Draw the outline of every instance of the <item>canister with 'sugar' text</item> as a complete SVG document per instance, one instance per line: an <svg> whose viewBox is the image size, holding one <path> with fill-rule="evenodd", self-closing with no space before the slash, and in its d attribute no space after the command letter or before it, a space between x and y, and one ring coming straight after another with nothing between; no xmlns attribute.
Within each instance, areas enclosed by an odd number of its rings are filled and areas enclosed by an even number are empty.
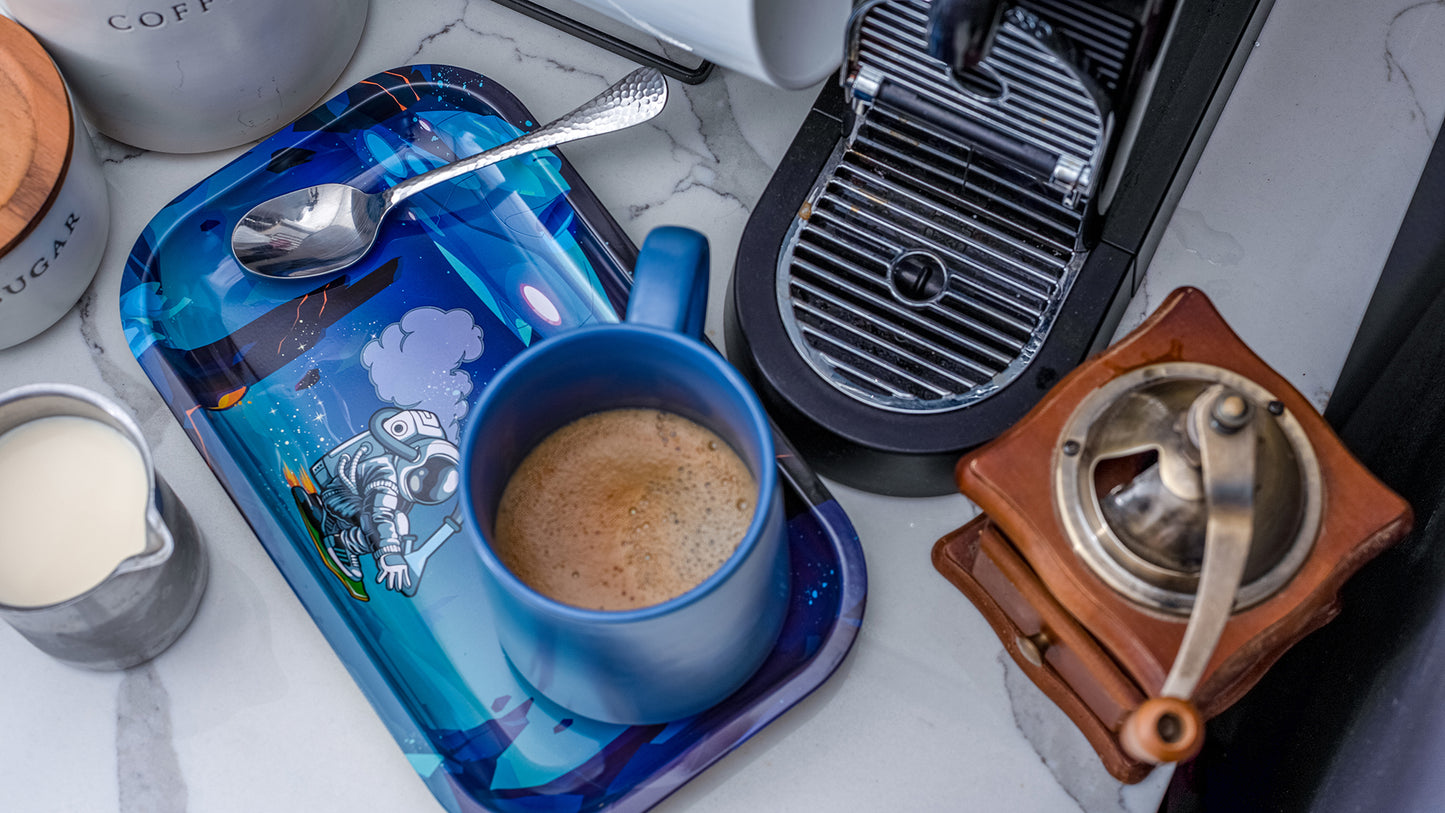
<svg viewBox="0 0 1445 813"><path fill-rule="evenodd" d="M0 153L0 348L12 346L39 334L69 311L93 279L104 251L109 228L109 206L105 182L85 128L69 96L60 74L40 44L21 25L0 17L0 139L6 146Z"/></svg>

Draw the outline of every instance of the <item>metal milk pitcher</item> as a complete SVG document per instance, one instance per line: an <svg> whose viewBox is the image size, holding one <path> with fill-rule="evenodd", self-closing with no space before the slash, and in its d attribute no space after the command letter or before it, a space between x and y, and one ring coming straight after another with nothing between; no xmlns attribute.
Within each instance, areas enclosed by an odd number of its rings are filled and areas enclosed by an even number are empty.
<svg viewBox="0 0 1445 813"><path fill-rule="evenodd" d="M208 561L196 525L176 495L155 470L149 450L136 423L119 406L97 394L76 386L40 383L0 394L0 439L9 431L47 417L70 416L91 420L115 430L139 451L147 481L144 549L121 560L98 584L70 597L38 606L17 606L5 603L7 596L0 594L0 616L37 647L61 661L92 669L123 669L156 657L180 636L195 614L208 580ZM52 538L32 538L25 544L60 545ZM8 528L0 516L0 544ZM86 511L88 506L76 504L73 510ZM64 490L64 482L52 486Z"/></svg>

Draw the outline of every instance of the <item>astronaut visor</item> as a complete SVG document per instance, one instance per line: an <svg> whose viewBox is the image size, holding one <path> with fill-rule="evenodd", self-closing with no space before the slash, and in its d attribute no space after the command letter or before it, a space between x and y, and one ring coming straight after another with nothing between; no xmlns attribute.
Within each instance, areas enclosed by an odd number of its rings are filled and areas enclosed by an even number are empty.
<svg viewBox="0 0 1445 813"><path fill-rule="evenodd" d="M456 493L459 483L459 473L456 461L436 455L423 464L408 471L405 476L405 487L415 502L427 504L437 504L446 500Z"/></svg>

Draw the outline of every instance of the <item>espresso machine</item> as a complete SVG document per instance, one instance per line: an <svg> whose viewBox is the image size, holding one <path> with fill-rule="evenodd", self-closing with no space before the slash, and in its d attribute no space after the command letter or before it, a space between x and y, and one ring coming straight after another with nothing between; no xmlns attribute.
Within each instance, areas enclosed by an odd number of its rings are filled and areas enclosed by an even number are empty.
<svg viewBox="0 0 1445 813"><path fill-rule="evenodd" d="M991 439L1020 418L1067 372L1110 341L1272 2L1266 0L866 0L853 11L838 81L824 87L750 219L740 245L727 308L729 356L749 378L784 431L821 473L865 490L908 497L953 491L953 466L961 454Z"/></svg>

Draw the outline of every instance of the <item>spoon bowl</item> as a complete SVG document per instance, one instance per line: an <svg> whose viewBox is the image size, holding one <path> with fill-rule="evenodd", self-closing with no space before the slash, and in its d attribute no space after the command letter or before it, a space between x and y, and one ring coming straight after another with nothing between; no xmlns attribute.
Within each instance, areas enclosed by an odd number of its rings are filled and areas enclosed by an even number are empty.
<svg viewBox="0 0 1445 813"><path fill-rule="evenodd" d="M282 278L305 278L339 271L359 261L373 246L383 216L387 210L382 195L366 193L355 187L338 183L327 183L298 190L279 196L251 210L232 233L232 248L237 258L246 269L262 276Z"/></svg>
<svg viewBox="0 0 1445 813"><path fill-rule="evenodd" d="M634 71L582 106L550 123L497 147L405 180L388 189L370 194L348 184L326 183L295 190L259 204L242 217L232 233L232 251L244 269L265 278L302 279L334 273L350 266L366 255L374 243L382 220L393 207L420 191L523 154L642 123L661 113L667 98L666 80L656 69L644 68Z"/></svg>

